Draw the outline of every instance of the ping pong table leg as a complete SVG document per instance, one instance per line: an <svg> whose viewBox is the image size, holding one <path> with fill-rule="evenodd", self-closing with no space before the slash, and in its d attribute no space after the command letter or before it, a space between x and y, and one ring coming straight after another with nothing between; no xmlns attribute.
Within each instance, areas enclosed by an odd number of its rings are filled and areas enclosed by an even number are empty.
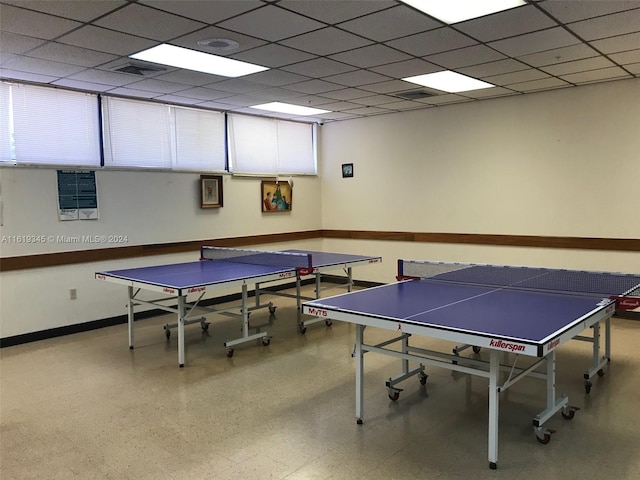
<svg viewBox="0 0 640 480"><path fill-rule="evenodd" d="M350 292L352 291L353 284L352 273L352 267L347 267L347 291Z"/></svg>
<svg viewBox="0 0 640 480"><path fill-rule="evenodd" d="M134 295L132 286L128 286L128 326L129 346L130 350L134 348Z"/></svg>
<svg viewBox="0 0 640 480"><path fill-rule="evenodd" d="M363 336L364 334L364 326L362 325L356 324L356 339L354 353L356 361L356 416L358 425L363 423L363 412L364 390L364 375L363 354L363 350L362 348L364 340Z"/></svg>
<svg viewBox="0 0 640 480"><path fill-rule="evenodd" d="M498 378L500 370L500 361L499 363L500 353L498 350L490 349L490 359L489 364L490 368L489 383L489 413L488 436L488 455L489 465L491 469L497 469L498 453L498 437L499 415L499 401Z"/></svg>
<svg viewBox="0 0 640 480"><path fill-rule="evenodd" d="M178 362L180 368L184 367L185 359L185 351L184 328L185 306L186 297L181 295L177 297L178 301Z"/></svg>

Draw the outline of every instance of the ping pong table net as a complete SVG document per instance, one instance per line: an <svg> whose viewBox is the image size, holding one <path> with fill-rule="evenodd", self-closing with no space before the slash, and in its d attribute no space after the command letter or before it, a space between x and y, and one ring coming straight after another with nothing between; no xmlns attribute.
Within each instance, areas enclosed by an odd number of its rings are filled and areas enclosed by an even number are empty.
<svg viewBox="0 0 640 480"><path fill-rule="evenodd" d="M294 252L268 251L204 246L201 249L200 260L219 260L256 265L266 265L270 266L296 269L300 275L307 275L313 272L312 255L304 253Z"/></svg>
<svg viewBox="0 0 640 480"><path fill-rule="evenodd" d="M633 310L640 307L640 275L619 273L572 270L517 266L440 262L398 259L398 280L425 279L437 282L484 286L509 289L577 294L596 296L600 295L603 299L615 301L618 310Z"/></svg>

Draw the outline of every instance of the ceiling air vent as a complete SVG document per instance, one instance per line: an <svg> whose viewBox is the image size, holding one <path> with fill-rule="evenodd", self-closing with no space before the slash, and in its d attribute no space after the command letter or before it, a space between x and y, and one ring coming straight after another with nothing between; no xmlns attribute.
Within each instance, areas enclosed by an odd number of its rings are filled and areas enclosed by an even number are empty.
<svg viewBox="0 0 640 480"><path fill-rule="evenodd" d="M437 95L424 90L414 90L412 91L401 92L394 94L397 97L410 100L416 100L428 98Z"/></svg>
<svg viewBox="0 0 640 480"><path fill-rule="evenodd" d="M148 76L155 73L164 71L167 69L159 66L141 65L130 63L123 65L119 66L112 69L113 71L131 74L141 76Z"/></svg>

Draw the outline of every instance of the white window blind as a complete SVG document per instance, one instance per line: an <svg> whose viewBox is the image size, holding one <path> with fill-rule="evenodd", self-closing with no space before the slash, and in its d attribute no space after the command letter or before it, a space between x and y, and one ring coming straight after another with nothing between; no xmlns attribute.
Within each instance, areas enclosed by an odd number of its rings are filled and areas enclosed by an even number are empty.
<svg viewBox="0 0 640 480"><path fill-rule="evenodd" d="M170 121L169 109L167 105L110 97L105 97L103 101L104 154L105 166L163 168L170 169L172 164L171 159Z"/></svg>
<svg viewBox="0 0 640 480"><path fill-rule="evenodd" d="M3 112L0 117L3 138L0 142L0 161L21 164L37 164L91 166L100 166L99 123L97 95L59 89L20 84L11 84L3 83L0 92L1 97L0 104Z"/></svg>
<svg viewBox="0 0 640 480"><path fill-rule="evenodd" d="M293 174L317 174L313 125L254 116L229 114L229 142L230 166L233 173L248 174L276 175Z"/></svg>
<svg viewBox="0 0 640 480"><path fill-rule="evenodd" d="M103 102L105 166L156 168L207 171L224 171L226 162L224 117L222 113L178 107L163 104L125 99L106 97Z"/></svg>
<svg viewBox="0 0 640 480"><path fill-rule="evenodd" d="M225 171L226 165L225 118L224 113L178 107L173 107L175 118L176 157L173 168L192 170L215 171Z"/></svg>

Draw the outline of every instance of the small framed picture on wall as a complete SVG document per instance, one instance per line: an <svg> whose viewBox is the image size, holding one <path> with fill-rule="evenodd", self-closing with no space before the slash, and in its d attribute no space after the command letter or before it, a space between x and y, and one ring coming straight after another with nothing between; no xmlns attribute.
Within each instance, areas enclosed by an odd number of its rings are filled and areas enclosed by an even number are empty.
<svg viewBox="0 0 640 480"><path fill-rule="evenodd" d="M291 211L292 209L292 187L290 183L285 181L261 181L261 204L262 212L269 213Z"/></svg>
<svg viewBox="0 0 640 480"><path fill-rule="evenodd" d="M223 195L222 176L216 175L200 175L200 186L201 208L219 208L223 206Z"/></svg>
<svg viewBox="0 0 640 480"><path fill-rule="evenodd" d="M345 178L349 178L354 176L354 168L352 163L348 163L350 164L342 164L342 177Z"/></svg>

